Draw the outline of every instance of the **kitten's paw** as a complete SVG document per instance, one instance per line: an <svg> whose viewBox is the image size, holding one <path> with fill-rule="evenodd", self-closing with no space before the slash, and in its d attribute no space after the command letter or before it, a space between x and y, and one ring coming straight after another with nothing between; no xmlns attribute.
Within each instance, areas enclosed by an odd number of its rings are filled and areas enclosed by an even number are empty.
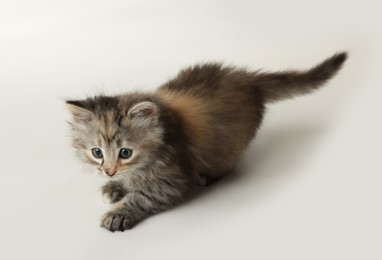
<svg viewBox="0 0 382 260"><path fill-rule="evenodd" d="M120 208L113 211L111 211L105 214L102 219L101 223L101 227L102 227L112 232L119 231L123 231L129 229L131 229L134 225L133 219L130 212L125 208Z"/></svg>
<svg viewBox="0 0 382 260"><path fill-rule="evenodd" d="M111 181L109 182L101 188L102 190L102 197L104 202L107 203L115 203L121 200L127 193L127 191L120 182L115 181Z"/></svg>

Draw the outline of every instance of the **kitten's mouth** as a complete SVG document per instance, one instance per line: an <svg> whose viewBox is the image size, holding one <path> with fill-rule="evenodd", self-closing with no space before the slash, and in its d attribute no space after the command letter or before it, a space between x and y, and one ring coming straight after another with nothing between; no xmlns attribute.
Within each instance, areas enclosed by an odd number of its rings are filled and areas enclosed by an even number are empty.
<svg viewBox="0 0 382 260"><path fill-rule="evenodd" d="M100 174L105 177L110 178L117 179L124 176L128 171L126 170L122 170L111 172L107 172L106 170L100 169Z"/></svg>
<svg viewBox="0 0 382 260"><path fill-rule="evenodd" d="M116 173L112 175L107 174L104 172L102 173L101 174L101 175L109 179L115 179L119 177L119 172L118 174Z"/></svg>

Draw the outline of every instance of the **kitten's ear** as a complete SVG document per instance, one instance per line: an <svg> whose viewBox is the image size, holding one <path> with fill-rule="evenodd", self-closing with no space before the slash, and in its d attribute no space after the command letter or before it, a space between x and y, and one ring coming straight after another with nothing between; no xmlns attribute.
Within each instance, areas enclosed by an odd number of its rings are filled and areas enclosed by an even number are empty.
<svg viewBox="0 0 382 260"><path fill-rule="evenodd" d="M129 109L128 113L127 113L131 120L132 119L139 120L143 123L154 123L154 125L157 121L157 105L152 102L148 101L144 101L134 105Z"/></svg>
<svg viewBox="0 0 382 260"><path fill-rule="evenodd" d="M68 110L71 112L73 119L74 122L79 123L85 123L91 121L93 114L92 112L84 108L81 102L82 101L66 101L66 105Z"/></svg>

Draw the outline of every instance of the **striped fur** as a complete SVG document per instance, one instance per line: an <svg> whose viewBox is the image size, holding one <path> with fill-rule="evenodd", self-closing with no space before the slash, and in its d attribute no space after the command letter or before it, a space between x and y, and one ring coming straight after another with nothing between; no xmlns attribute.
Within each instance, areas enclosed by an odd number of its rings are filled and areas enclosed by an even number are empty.
<svg viewBox="0 0 382 260"><path fill-rule="evenodd" d="M214 64L197 65L181 71L175 78L170 80L152 93L136 93L114 96L98 96L77 101L67 101L67 106L72 115L71 123L73 140L73 145L84 162L94 166L103 175L110 174L110 169L116 172L102 189L104 198L115 206L103 217L101 226L111 231L123 231L131 228L142 219L165 210L176 205L186 198L193 187L222 177L234 167L242 153L256 134L263 117L265 104L297 95L311 92L333 77L346 59L346 53L341 53L333 56L317 66L304 72L292 71L276 73L251 72L241 69ZM120 158L119 153L122 148L131 148L133 152L130 158ZM103 158L95 158L91 151L94 147L102 149Z"/></svg>

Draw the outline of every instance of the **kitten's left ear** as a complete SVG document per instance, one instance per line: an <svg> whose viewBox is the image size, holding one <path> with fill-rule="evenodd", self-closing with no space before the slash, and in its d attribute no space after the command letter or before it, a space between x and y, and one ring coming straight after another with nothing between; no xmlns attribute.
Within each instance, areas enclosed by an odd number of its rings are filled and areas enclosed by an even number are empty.
<svg viewBox="0 0 382 260"><path fill-rule="evenodd" d="M134 105L129 109L127 114L130 118L130 119L142 121L140 122L144 123L153 123L153 124L157 123L157 114L158 110L156 104L152 102L148 101L144 101Z"/></svg>
<svg viewBox="0 0 382 260"><path fill-rule="evenodd" d="M77 123L85 123L91 121L93 114L92 112L84 108L81 102L79 101L66 101L66 104L68 109L71 113L73 117L73 121Z"/></svg>

